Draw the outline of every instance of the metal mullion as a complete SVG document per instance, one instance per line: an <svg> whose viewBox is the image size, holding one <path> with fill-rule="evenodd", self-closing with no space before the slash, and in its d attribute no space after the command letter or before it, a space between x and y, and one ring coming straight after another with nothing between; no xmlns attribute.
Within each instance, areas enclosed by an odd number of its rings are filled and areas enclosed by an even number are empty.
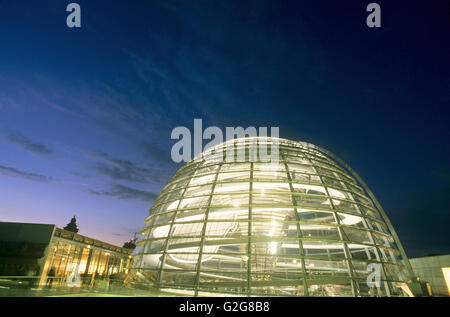
<svg viewBox="0 0 450 317"><path fill-rule="evenodd" d="M365 213L362 212L361 208L360 203L356 203L356 207L357 207L361 215L362 215L363 223L368 233L373 247L375 251L375 255L378 262L382 267L383 271L386 277L386 269L384 263L381 259L378 248L373 235L373 228L370 224L370 223L366 217ZM344 182L344 184L347 189L347 191L352 199L354 199L353 194L349 188L348 189L348 184ZM387 294L390 295L390 291L388 286L385 281L385 286ZM367 249L366 252L368 252Z"/></svg>
<svg viewBox="0 0 450 317"><path fill-rule="evenodd" d="M58 262L57 268L58 268L55 273L55 275L57 275L59 271L59 267L60 268L63 256L62 253ZM59 250L60 252L60 245L63 249L65 243L63 242L58 241L58 245L56 253L57 254Z"/></svg>
<svg viewBox="0 0 450 317"><path fill-rule="evenodd" d="M252 195L251 193L253 189L253 172L254 164L252 161L250 164L250 185L249 183L250 191L249 197L248 218L248 239L247 258L248 256L247 263L247 295L250 296L251 294L251 281L252 277L251 272L251 250L252 246L251 242L252 230L252 220L253 222L252 215Z"/></svg>
<svg viewBox="0 0 450 317"><path fill-rule="evenodd" d="M199 247L199 251L198 258L196 266L196 274L194 282L195 291L194 292L194 296L198 296L198 290L200 274L201 261L203 252L203 246L205 238L206 231L206 227L208 223L208 220L211 203L215 187L223 162L217 164L219 164L218 170L217 168L215 179L214 177L214 182L212 185L211 192L210 196L208 200L207 209L206 207L204 222L201 234L201 238Z"/></svg>
<svg viewBox="0 0 450 317"><path fill-rule="evenodd" d="M48 268L46 272L42 271L42 275L46 274L45 275L46 277L45 281L46 285L48 281L48 273L53 267L54 262L56 254L57 254L58 247L60 242L57 240L55 241L54 242L54 249L51 255L51 260L48 262L49 264ZM49 244L50 246L51 248L51 244ZM51 251L50 249L49 252ZM52 282L53 284L53 279ZM52 239L53 241L53 238Z"/></svg>
<svg viewBox="0 0 450 317"><path fill-rule="evenodd" d="M298 239L300 257L300 261L302 266L303 275L304 296L309 296L308 286L307 283L306 279L307 275L304 256L305 258L305 253L303 247L303 243L302 239L303 237L300 226L300 219L297 211L296 204L295 196L291 194L294 209L294 213L296 218L296 223ZM282 153L280 151L280 153L283 158L286 171L289 182L291 193L294 193L294 189L292 183L292 181L289 170L288 165Z"/></svg>
<svg viewBox="0 0 450 317"><path fill-rule="evenodd" d="M69 243L69 248L67 252L67 256L66 254L67 259L64 267L63 276L64 276L67 270L67 268L69 264L71 257L71 252L72 246L76 247L73 244Z"/></svg>
<svg viewBox="0 0 450 317"><path fill-rule="evenodd" d="M364 218L365 225L367 226L370 238L373 244L373 248L374 248L377 259L381 265L384 273L385 274L385 278L387 281L387 271L385 265L384 260L381 259L381 251L378 249L377 244L375 241L374 236L372 230L373 230L371 225L369 226L370 223ZM391 293L388 285L386 281L384 281L386 291L389 297L391 294Z"/></svg>
<svg viewBox="0 0 450 317"><path fill-rule="evenodd" d="M252 238L251 240L252 234L252 206L251 208L252 203L252 199L253 181L254 162L250 162L250 168L249 191L249 197L248 216L247 249L247 296L251 296L251 290L252 272L251 268L252 262ZM237 150L235 146L236 157L237 160ZM250 150L249 152L249 162L250 160Z"/></svg>
<svg viewBox="0 0 450 317"><path fill-rule="evenodd" d="M387 278L386 271L386 269L384 263L385 262L381 260L381 257L379 253L380 252L375 241L373 234L373 228L368 220L365 216L366 216L362 211L359 205L357 203L357 207L363 217L362 217L364 225L368 232L375 251L375 255L378 262L382 267L384 273ZM390 295L390 291L388 286L385 281L385 287L388 295ZM349 190L349 194L351 195L351 198L354 198L352 193ZM370 252L366 251L369 255L370 257ZM347 186L347 183L343 185Z"/></svg>
<svg viewBox="0 0 450 317"><path fill-rule="evenodd" d="M311 157L319 163L321 163L328 166L324 168L330 169L331 167L335 168L343 173L345 173L345 170L337 164L333 164L329 162L325 159L321 157L316 155L315 153L308 151L302 151L302 153L304 156L304 158L306 158L310 161L311 165L312 163L310 159ZM292 156L294 155L287 154L289 155L287 156ZM298 156L294 156L295 157L297 157ZM328 168L329 165L330 168Z"/></svg>
<svg viewBox="0 0 450 317"><path fill-rule="evenodd" d="M330 178L334 180L346 183L356 187L360 187L358 184L354 183L351 182L347 180L337 179L335 176L325 175L321 172L318 172L316 169L316 173L304 172L305 171L299 172L298 171L299 174L313 176L322 176ZM337 173L341 176L343 176L343 174L338 171L332 170L322 167L320 167L329 170L330 172ZM314 166L312 165L304 164L296 162L288 162L291 164L303 165L308 166ZM362 196L364 195L360 194L358 195ZM362 190L364 189L360 188L358 188Z"/></svg>
<svg viewBox="0 0 450 317"><path fill-rule="evenodd" d="M252 260L251 256L252 256L251 252L252 246L251 242L252 230L252 206L251 208L252 202L252 195L251 193L253 189L253 178L254 162L250 162L250 167L249 196L248 216L247 249L247 296L250 297L251 295L251 281L252 277L251 272L252 272L251 268ZM249 154L249 160L250 158L250 152Z"/></svg>
<svg viewBox="0 0 450 317"><path fill-rule="evenodd" d="M295 181L289 180L288 182L293 184L308 185L317 186L322 185L351 194L351 192L330 186L326 185L322 182L321 184L312 183ZM378 211L372 207L363 204L359 202L341 198L335 197L332 198L340 201L347 202L370 209L376 211ZM294 192L295 196L310 197L320 197L327 198L332 197L327 194L325 195L313 194L295 193ZM256 179L257 182L266 183L276 183L283 182L283 180ZM184 197L184 194L187 188L183 191L183 198L198 198L207 196L210 194L201 194ZM161 215L170 213L172 211L166 211L148 216L147 217L149 221L153 217ZM279 195L288 195L293 194L288 192L268 192L268 194ZM366 214L365 213L355 214L355 215L374 218L377 222L382 222L381 220ZM214 195L238 195L243 193L220 193ZM160 204L168 204L175 201L179 200L181 198L175 198ZM218 184L230 184L236 182L230 181L225 182L218 182ZM336 208L337 211L345 213L352 213L347 211ZM205 186L210 184L204 184L200 185L196 185L193 187L200 186ZM242 179L244 180L239 180L239 182L244 182L250 179ZM321 179L322 179L320 175L316 175ZM244 192L245 195L250 192Z"/></svg>
<svg viewBox="0 0 450 317"><path fill-rule="evenodd" d="M371 191L365 183L357 173L348 165L343 161L331 153L324 149L319 148L320 151L323 152L336 161L348 170L356 179L372 200L379 212L387 226L392 235L395 242L396 242L405 264L407 270L411 278L413 278L414 274L411 266L401 243L391 223L383 209ZM370 235L373 241L375 247L375 251L379 261L381 262L385 275L386 271L383 263L379 254L374 240L371 234ZM388 297L391 293L388 284L385 281L385 286Z"/></svg>
<svg viewBox="0 0 450 317"><path fill-rule="evenodd" d="M351 280L352 290L354 297L358 293L354 276L350 253L346 241L349 240L345 233L341 227L341 223L336 211L336 210L332 197L329 193L328 189L321 175L318 174L318 175L323 186L325 190L331 205L333 214L336 221L338 225L337 228L344 247L344 251L347 259L347 265ZM309 158L307 158L310 162L313 168L316 172L317 174L317 170L316 167ZM346 238L345 240L344 238L344 234Z"/></svg>
<svg viewBox="0 0 450 317"><path fill-rule="evenodd" d="M94 262L92 273L90 285L90 289L91 288L93 287L95 282L95 278L97 274L98 267L102 257L103 253L100 248L99 250L95 250L98 252L98 256L95 263Z"/></svg>
<svg viewBox="0 0 450 317"><path fill-rule="evenodd" d="M173 215L172 220L170 224L168 235L163 247L163 252L158 270L157 283L157 287L159 288L162 278L164 265L167 254L168 244L169 246L169 240L171 239L174 223L179 210L180 205L186 191L190 182L190 180L187 185L184 188L182 193L179 198L179 201ZM198 164L197 167L198 169Z"/></svg>

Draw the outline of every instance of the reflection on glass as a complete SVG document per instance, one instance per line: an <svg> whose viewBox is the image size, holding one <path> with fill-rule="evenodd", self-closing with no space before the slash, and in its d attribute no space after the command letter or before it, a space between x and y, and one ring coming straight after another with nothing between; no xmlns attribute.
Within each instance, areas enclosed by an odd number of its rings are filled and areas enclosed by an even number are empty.
<svg viewBox="0 0 450 317"><path fill-rule="evenodd" d="M354 176L322 150L310 144L279 139L279 160L276 164L248 160L248 150L245 162L235 163L217 160L215 151L230 145L246 151L250 143L272 143L272 138L247 138L230 141L208 150L201 161L188 163L179 170L164 188L146 220L147 227L142 231L144 238L137 244L144 247L136 249L133 262L134 272L140 274L144 281L160 288L190 292L194 295L217 293L229 293L247 295L316 296L384 296L403 295L396 283L406 279L402 259L392 235L363 184L359 184ZM364 283L369 273L366 266L371 263L383 263L382 286L375 290ZM102 273L104 260L98 265Z"/></svg>

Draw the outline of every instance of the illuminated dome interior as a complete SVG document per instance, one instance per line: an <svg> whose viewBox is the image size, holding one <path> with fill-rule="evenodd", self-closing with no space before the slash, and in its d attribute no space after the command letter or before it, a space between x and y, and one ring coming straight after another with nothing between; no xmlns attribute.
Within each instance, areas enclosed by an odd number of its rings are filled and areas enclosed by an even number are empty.
<svg viewBox="0 0 450 317"><path fill-rule="evenodd" d="M164 187L147 217L134 253L133 270L138 279L163 290L195 295L233 294L238 295L305 296L404 296L406 286L404 282L408 279L404 265L409 264L392 228L381 207L356 173L332 154L312 144L265 137L230 140L207 151L202 158L190 161L180 168ZM248 149L251 142L258 142L258 146L279 142L279 162L251 162ZM246 151L242 162L230 162L218 160L218 155L224 147L229 145ZM368 266L371 262L380 267L381 281L378 288L367 286Z"/></svg>

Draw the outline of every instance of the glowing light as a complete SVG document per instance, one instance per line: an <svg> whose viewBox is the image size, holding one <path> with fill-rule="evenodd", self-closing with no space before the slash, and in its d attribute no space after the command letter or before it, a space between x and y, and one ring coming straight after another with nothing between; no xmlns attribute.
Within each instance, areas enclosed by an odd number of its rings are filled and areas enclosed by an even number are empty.
<svg viewBox="0 0 450 317"><path fill-rule="evenodd" d="M444 267L442 268L441 268L443 273L446 284L449 294L450 294L450 267Z"/></svg>
<svg viewBox="0 0 450 317"><path fill-rule="evenodd" d="M276 254L277 252L277 244L276 242L272 242L270 243L269 252L271 254Z"/></svg>

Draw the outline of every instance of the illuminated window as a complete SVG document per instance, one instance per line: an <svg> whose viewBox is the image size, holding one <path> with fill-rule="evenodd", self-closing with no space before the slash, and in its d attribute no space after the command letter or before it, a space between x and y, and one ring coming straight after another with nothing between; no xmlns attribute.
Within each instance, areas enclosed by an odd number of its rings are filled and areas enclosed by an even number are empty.
<svg viewBox="0 0 450 317"><path fill-rule="evenodd" d="M442 270L446 284L449 293L450 295L450 267L443 267Z"/></svg>

